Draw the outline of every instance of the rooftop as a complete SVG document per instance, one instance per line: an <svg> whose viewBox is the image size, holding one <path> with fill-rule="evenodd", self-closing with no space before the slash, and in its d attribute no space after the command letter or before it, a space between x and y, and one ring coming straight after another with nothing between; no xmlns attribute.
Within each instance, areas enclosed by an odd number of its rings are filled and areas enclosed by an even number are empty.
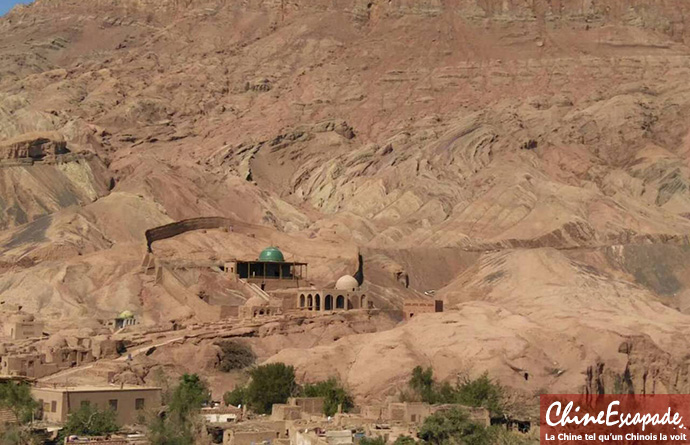
<svg viewBox="0 0 690 445"><path fill-rule="evenodd" d="M54 392L107 392L130 391L137 391L160 390L162 389L159 387L151 387L128 385L122 386L99 386L84 385L80 386L75 386L71 387L61 386L54 387L50 386L38 386L34 388L36 390Z"/></svg>

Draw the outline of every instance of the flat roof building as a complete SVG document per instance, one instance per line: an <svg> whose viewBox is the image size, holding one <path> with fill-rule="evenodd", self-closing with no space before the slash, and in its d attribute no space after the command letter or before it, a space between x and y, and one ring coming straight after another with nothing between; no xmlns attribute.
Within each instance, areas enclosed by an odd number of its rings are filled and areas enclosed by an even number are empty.
<svg viewBox="0 0 690 445"><path fill-rule="evenodd" d="M4 326L4 332L6 336L14 340L21 340L33 338L39 338L43 336L44 323L42 322L36 321L33 315L24 313L16 313L10 317Z"/></svg>
<svg viewBox="0 0 690 445"><path fill-rule="evenodd" d="M243 260L239 259L233 262L226 264L225 268L234 278L243 280L258 285L264 290L299 287L301 282L307 278L307 270L308 264L303 262L290 262L286 261L282 252L276 247L271 246L263 250L260 254L257 260Z"/></svg>
<svg viewBox="0 0 690 445"><path fill-rule="evenodd" d="M161 388L132 386L115 387L79 386L77 387L32 387L33 398L37 400L42 408L43 420L54 423L64 423L67 419L69 414L74 412L84 405L90 405L101 410L110 409L116 411L116 420L120 426L129 424L138 423L140 415L147 409L161 407Z"/></svg>
<svg viewBox="0 0 690 445"><path fill-rule="evenodd" d="M426 313L436 313L443 312L443 300L434 300L414 299L405 301L403 305L404 318L408 320L419 314Z"/></svg>

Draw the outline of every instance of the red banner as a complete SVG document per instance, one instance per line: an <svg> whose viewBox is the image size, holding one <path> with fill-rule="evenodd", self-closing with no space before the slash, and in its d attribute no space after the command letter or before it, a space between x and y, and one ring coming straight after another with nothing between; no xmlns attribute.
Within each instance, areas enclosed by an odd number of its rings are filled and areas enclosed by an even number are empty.
<svg viewBox="0 0 690 445"><path fill-rule="evenodd" d="M540 395L540 445L605 443L610 444L685 444L690 442L690 395Z"/></svg>

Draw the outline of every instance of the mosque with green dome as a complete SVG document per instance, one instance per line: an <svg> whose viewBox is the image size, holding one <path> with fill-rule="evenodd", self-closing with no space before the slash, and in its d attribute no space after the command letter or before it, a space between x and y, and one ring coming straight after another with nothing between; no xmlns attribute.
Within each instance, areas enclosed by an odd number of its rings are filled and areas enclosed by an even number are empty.
<svg viewBox="0 0 690 445"><path fill-rule="evenodd" d="M279 248L274 246L270 246L261 251L257 260L238 260L228 266L228 270L238 278L261 286L262 289L293 288L299 287L307 278L308 264L303 262L287 261Z"/></svg>

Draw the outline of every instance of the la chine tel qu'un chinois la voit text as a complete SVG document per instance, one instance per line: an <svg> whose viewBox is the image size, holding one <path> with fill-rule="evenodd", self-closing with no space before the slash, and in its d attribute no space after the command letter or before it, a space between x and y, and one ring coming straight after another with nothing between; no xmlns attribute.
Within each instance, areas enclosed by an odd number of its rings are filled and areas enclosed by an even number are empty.
<svg viewBox="0 0 690 445"><path fill-rule="evenodd" d="M546 423L552 427L564 426L572 424L580 426L597 425L621 428L626 427L638 427L644 432L650 425L654 426L661 425L672 426L679 431L675 434L655 433L630 433L620 434L615 432L599 433L571 433L545 434L545 440L574 441L599 441L603 442L628 440L639 441L687 441L687 433L681 430L687 430L683 423L683 417L677 412L672 412L670 407L662 414L618 412L615 408L621 404L615 400L609 403L605 411L600 411L595 415L585 413L580 416L574 413L579 413L580 407L570 402L563 408L562 403L558 401L552 403L548 408L546 414Z"/></svg>

